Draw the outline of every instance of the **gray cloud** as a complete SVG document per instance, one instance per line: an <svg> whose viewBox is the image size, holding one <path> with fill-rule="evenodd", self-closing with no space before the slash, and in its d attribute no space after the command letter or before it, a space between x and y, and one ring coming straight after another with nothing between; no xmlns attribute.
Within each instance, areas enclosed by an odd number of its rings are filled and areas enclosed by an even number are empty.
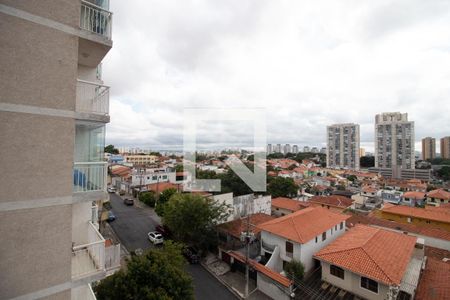
<svg viewBox="0 0 450 300"><path fill-rule="evenodd" d="M450 1L393 0L373 1L368 0L328 1L216 1L123 1L115 0L110 2L114 13L113 47L103 64L104 83L111 85L111 121L107 129L107 141L119 145L137 145L155 148L178 147L182 144L183 122L183 108L205 107L266 108L267 114L268 142L324 146L326 125L342 122L353 122L361 124L361 140L367 148L372 148L374 115L384 111L408 112L410 118L416 122L416 140L428 135L438 137L450 134L449 110L450 48ZM240 146L251 143L251 136L242 124L223 124L219 121L201 132L199 142L213 146Z"/></svg>

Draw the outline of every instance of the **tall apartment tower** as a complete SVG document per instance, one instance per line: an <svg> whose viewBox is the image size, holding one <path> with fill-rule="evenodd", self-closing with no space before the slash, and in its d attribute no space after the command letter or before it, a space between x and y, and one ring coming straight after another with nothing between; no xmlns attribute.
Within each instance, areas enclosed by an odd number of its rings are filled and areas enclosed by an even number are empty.
<svg viewBox="0 0 450 300"><path fill-rule="evenodd" d="M98 216L99 205L106 199L107 164L103 160L105 124L109 122L109 89L101 80L101 61L112 47L111 32L111 14L108 1L60 0L36 1L23 1L3 0L0 6L0 138L2 144L0 155L3 174L0 184L0 299L96 299L89 284L98 280L120 267L120 245L106 246L105 240L99 231Z"/></svg>
<svg viewBox="0 0 450 300"><path fill-rule="evenodd" d="M348 123L346 124L338 124L327 126L327 148L326 153L327 167L332 168L340 168L359 169L360 165L360 158L359 154L360 148L360 128L358 124Z"/></svg>
<svg viewBox="0 0 450 300"><path fill-rule="evenodd" d="M435 138L429 137L427 137L422 139L422 159L425 160L432 159L436 158L436 142Z"/></svg>
<svg viewBox="0 0 450 300"><path fill-rule="evenodd" d="M440 148L441 158L446 159L450 159L450 136L448 136L440 139Z"/></svg>
<svg viewBox="0 0 450 300"><path fill-rule="evenodd" d="M283 150L284 154L291 153L291 148L290 144L286 144L285 143L284 148Z"/></svg>
<svg viewBox="0 0 450 300"><path fill-rule="evenodd" d="M281 144L277 144L275 147L274 152L277 153L281 153L282 151L282 149Z"/></svg>
<svg viewBox="0 0 450 300"><path fill-rule="evenodd" d="M293 145L292 149L292 153L297 154L299 152L298 145Z"/></svg>
<svg viewBox="0 0 450 300"><path fill-rule="evenodd" d="M273 153L273 149L272 144L268 144L267 147L266 151L268 155L269 154L272 154Z"/></svg>
<svg viewBox="0 0 450 300"><path fill-rule="evenodd" d="M407 113L393 112L386 113L378 114L375 117L375 168L381 168L404 169L415 169L415 148L414 121L408 121L408 117Z"/></svg>

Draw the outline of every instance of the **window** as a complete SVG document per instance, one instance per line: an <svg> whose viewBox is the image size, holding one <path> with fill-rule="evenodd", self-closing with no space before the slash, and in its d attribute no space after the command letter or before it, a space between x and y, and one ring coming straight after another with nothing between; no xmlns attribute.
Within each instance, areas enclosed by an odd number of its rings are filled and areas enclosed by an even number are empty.
<svg viewBox="0 0 450 300"><path fill-rule="evenodd" d="M412 222L412 218L411 217L407 217L407 222L410 223Z"/></svg>
<svg viewBox="0 0 450 300"><path fill-rule="evenodd" d="M316 244L318 241L318 237L316 235L315 240Z"/></svg>
<svg viewBox="0 0 450 300"><path fill-rule="evenodd" d="M333 228L331 228L331 231L330 233L332 236L333 232Z"/></svg>
<svg viewBox="0 0 450 300"><path fill-rule="evenodd" d="M293 257L293 244L291 242L287 241L286 241L285 245L286 251L286 256L291 257Z"/></svg>
<svg viewBox="0 0 450 300"><path fill-rule="evenodd" d="M343 269L339 267L334 265L330 265L330 274L340 278L343 279L344 279L344 273L345 273Z"/></svg>
<svg viewBox="0 0 450 300"><path fill-rule="evenodd" d="M426 220L426 223L429 224L432 222L430 220Z"/></svg>
<svg viewBox="0 0 450 300"><path fill-rule="evenodd" d="M403 291L400 291L398 295L397 300L409 300L411 299L411 295L410 294Z"/></svg>
<svg viewBox="0 0 450 300"><path fill-rule="evenodd" d="M339 230L338 229L336 224L335 227L335 231Z"/></svg>
<svg viewBox="0 0 450 300"><path fill-rule="evenodd" d="M341 222L340 225L340 230L344 229L343 228L343 224L345 223Z"/></svg>
<svg viewBox="0 0 450 300"><path fill-rule="evenodd" d="M322 241L325 241L327 236L325 231L324 233L323 231L322 236Z"/></svg>
<svg viewBox="0 0 450 300"><path fill-rule="evenodd" d="M365 277L361 277L361 287L371 291L375 293L378 293L378 282L375 281L371 279Z"/></svg>

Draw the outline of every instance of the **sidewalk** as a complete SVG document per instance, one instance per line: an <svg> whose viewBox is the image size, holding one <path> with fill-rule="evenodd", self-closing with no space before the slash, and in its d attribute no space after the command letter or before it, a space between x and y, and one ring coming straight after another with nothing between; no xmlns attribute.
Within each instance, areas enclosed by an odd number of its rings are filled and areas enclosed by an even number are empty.
<svg viewBox="0 0 450 300"><path fill-rule="evenodd" d="M232 272L228 264L220 260L213 254L209 254L202 263L206 270L207 270L214 276L234 294L238 299L244 299L245 289L245 274L238 271ZM256 281L250 278L249 283L249 295L248 299L256 299L269 300L272 299L256 289Z"/></svg>

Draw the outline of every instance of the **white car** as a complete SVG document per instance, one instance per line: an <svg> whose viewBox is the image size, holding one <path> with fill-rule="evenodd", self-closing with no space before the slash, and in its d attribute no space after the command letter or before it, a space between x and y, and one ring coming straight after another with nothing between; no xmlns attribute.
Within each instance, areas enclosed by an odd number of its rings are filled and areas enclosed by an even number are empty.
<svg viewBox="0 0 450 300"><path fill-rule="evenodd" d="M115 193L116 191L117 190L113 187L108 187L107 190L109 193Z"/></svg>
<svg viewBox="0 0 450 300"><path fill-rule="evenodd" d="M160 233L154 232L149 232L148 235L149 240L155 245L162 244L164 241L163 237Z"/></svg>

